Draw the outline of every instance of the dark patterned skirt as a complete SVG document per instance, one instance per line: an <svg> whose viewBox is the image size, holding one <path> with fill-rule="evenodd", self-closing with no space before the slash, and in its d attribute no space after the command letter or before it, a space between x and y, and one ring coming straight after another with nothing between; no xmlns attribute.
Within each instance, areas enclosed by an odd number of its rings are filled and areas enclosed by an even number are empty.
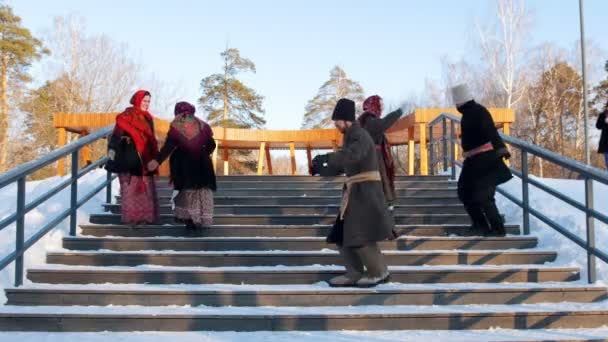
<svg viewBox="0 0 608 342"><path fill-rule="evenodd" d="M179 191L178 195L174 198L175 210L175 215L177 219L183 221L192 220L194 224L205 226L210 226L213 222L214 203L213 190L206 188L194 190L185 190Z"/></svg>
<svg viewBox="0 0 608 342"><path fill-rule="evenodd" d="M129 174L119 174L120 189L122 201L121 210L122 218L122 222L126 224L156 223L160 220L159 209L159 204L154 177L149 177L133 176Z"/></svg>

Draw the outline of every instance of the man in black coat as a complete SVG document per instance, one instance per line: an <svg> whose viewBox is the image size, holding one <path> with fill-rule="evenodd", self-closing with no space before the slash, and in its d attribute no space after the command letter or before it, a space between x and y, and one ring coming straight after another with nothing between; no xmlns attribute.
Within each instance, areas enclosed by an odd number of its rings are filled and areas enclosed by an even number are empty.
<svg viewBox="0 0 608 342"><path fill-rule="evenodd" d="M608 117L607 119L608 113L608 102L607 102L604 110L598 117L596 124L597 129L601 130L601 135L598 148L598 153L603 154L604 156L606 168L608 168Z"/></svg>
<svg viewBox="0 0 608 342"><path fill-rule="evenodd" d="M371 287L388 281L389 277L388 269L381 251L377 242L393 238L392 232L394 225L393 219L388 210L382 187L381 179L375 145L370 135L355 120L355 105L353 101L346 99L341 99L336 105L332 118L337 129L344 134L344 139L342 149L330 155L329 162L330 166L337 168L343 167L347 177L339 215L327 239L328 242L337 244L345 265L346 273L330 280L330 286L341 287L348 286Z"/></svg>
<svg viewBox="0 0 608 342"><path fill-rule="evenodd" d="M472 233L481 235L504 236L505 232L504 221L497 208L495 202L496 187L512 178L511 172L504 162L502 158L510 158L510 154L498 132L489 111L483 106L475 102L466 85L460 85L452 88L453 102L462 115L461 126L461 144L463 149L464 165L458 183L458 195L471 219L472 223Z"/></svg>

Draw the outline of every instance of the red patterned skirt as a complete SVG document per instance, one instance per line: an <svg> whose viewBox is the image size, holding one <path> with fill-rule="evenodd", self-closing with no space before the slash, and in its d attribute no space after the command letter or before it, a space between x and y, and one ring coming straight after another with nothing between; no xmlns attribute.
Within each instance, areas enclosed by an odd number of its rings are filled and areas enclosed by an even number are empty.
<svg viewBox="0 0 608 342"><path fill-rule="evenodd" d="M128 174L120 174L119 178L122 201L121 211L122 215L122 222L126 224L140 224L145 223L152 224L160 221L159 208L159 204L154 177L150 176L141 177Z"/></svg>

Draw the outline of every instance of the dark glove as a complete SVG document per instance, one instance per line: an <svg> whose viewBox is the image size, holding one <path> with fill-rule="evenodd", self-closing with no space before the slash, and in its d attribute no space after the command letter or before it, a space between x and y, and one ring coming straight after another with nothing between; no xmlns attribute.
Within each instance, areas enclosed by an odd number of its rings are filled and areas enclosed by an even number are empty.
<svg viewBox="0 0 608 342"><path fill-rule="evenodd" d="M506 148L501 148L497 150L497 154L500 158L504 158L508 160L511 158L511 155L508 149Z"/></svg>

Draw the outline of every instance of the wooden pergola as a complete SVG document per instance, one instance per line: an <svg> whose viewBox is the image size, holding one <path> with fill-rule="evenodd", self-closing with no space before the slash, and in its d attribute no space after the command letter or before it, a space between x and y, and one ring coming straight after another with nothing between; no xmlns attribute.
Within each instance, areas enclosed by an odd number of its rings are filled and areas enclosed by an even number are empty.
<svg viewBox="0 0 608 342"><path fill-rule="evenodd" d="M257 175L263 175L265 162L268 175L273 174L270 150L290 150L291 174L297 174L295 150L305 150L307 154L307 160L309 168L312 162L312 150L336 150L342 145L342 135L335 129L295 130L256 130L213 127L214 137L219 145L213 155L213 163L217 170L218 150L222 152L224 161L223 174L229 174L228 162L230 150L259 150L259 156L257 166ZM457 111L450 109L433 108L435 109L417 109L412 113L402 118L387 132L389 142L394 146L403 146L407 144L408 174L412 175L416 173L415 166L415 147L419 146L420 165L419 174L428 175L429 171L428 148L428 124L442 113L452 113L458 115ZM95 130L114 124L117 113L55 113L54 118L54 126L58 131L58 143L60 147L66 144L68 132L84 136ZM508 135L510 124L514 122L514 112L510 109L491 108L490 111L497 126ZM170 122L166 120L155 118L155 127L158 137L163 140L168 130ZM433 138L440 139L443 135L441 124L433 130ZM65 160L60 160L58 166L58 174L62 176L65 172ZM82 157L86 164L90 162L90 151L84 149ZM165 162L161 167L161 175L168 175L168 168Z"/></svg>

